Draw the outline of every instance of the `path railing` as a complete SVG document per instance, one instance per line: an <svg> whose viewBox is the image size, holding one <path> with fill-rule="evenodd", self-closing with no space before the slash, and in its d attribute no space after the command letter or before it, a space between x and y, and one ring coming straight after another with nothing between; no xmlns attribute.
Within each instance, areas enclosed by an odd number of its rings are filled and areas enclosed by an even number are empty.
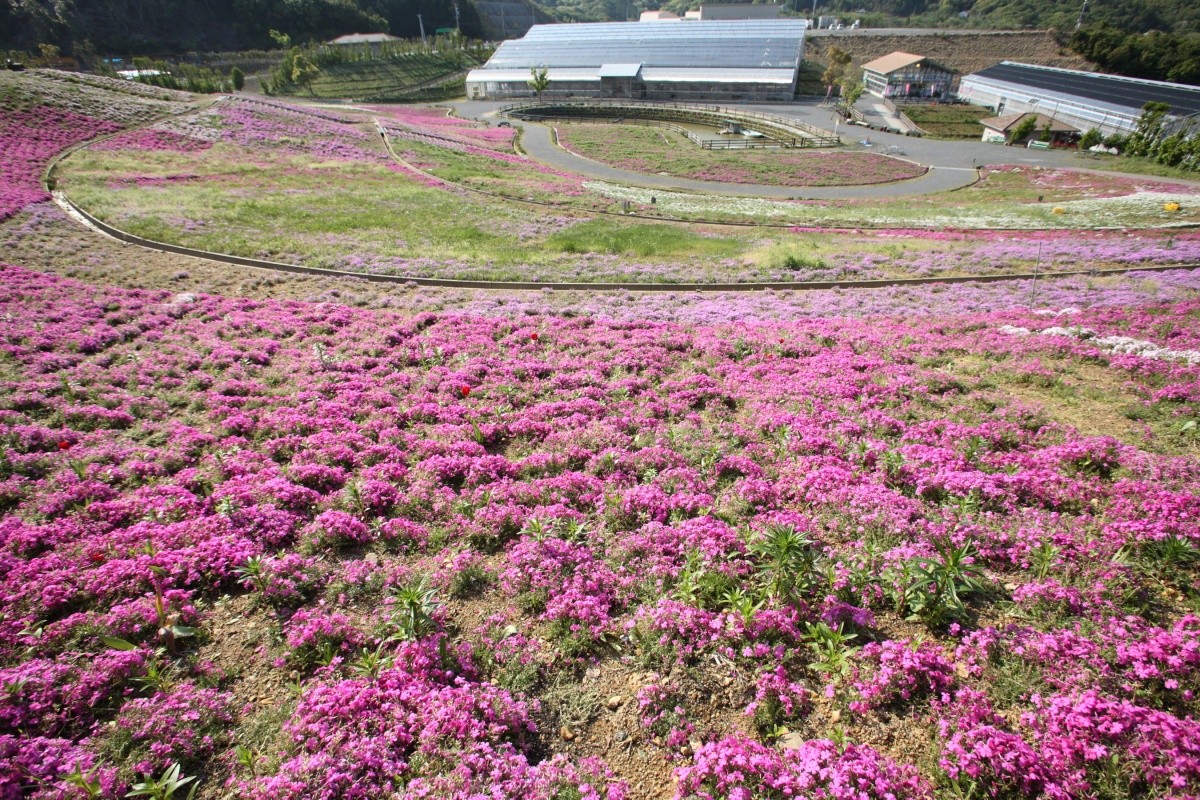
<svg viewBox="0 0 1200 800"><path fill-rule="evenodd" d="M777 129L776 139L783 141L797 139L796 147L836 147L841 145L841 140L829 132L796 120L776 115L715 105L675 102L656 102L632 100L606 101L602 99L554 100L525 100L500 107L499 113L523 119L581 117L612 117L614 114L586 114L560 113L564 111L596 109L611 112L621 111L628 117L677 116L682 120L692 117L699 117L705 121L719 123L725 120L750 121L758 123L756 127L769 126ZM545 109L546 113L538 114L536 109Z"/></svg>
<svg viewBox="0 0 1200 800"><path fill-rule="evenodd" d="M760 138L714 140L703 137L684 127L667 121L642 118L630 118L606 116L567 116L527 114L519 117L528 121L547 122L555 121L573 123L631 124L670 129L684 136L702 149L775 149L824 147L832 145L815 143L821 140L794 137L783 139L776 136L764 136Z"/></svg>

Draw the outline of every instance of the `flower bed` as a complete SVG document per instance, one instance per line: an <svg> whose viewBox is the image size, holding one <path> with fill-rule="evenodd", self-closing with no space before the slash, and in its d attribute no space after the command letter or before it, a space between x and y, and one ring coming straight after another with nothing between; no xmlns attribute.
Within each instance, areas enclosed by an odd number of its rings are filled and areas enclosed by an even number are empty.
<svg viewBox="0 0 1200 800"><path fill-rule="evenodd" d="M0 160L5 166L0 178L0 221L5 220L26 206L50 198L41 183L42 175L50 159L71 145L98 135L119 131L119 125L48 106L37 106L27 110L6 109L0 117Z"/></svg>
<svg viewBox="0 0 1200 800"><path fill-rule="evenodd" d="M1112 352L1090 339L1044 331L1064 320L1022 310L943 314L933 320L878 316L695 326L543 316L405 315L336 305L97 287L12 267L1 268L0 335L8 368L0 396L0 685L0 790L54 798L85 781L99 797L122 797L137 783L203 775L205 789L255 797L646 797L930 797L937 793L1073 797L1116 785L1131 796L1182 796L1200 787L1198 570L1200 473L1192 422L1200 416L1200 364ZM1191 345L1200 300L1059 314L1103 334L1123 331L1177 351ZM1084 413L1128 405L1140 419L1092 435L1057 416L1071 387Z"/></svg>
<svg viewBox="0 0 1200 800"><path fill-rule="evenodd" d="M677 132L668 129L623 125L570 124L556 127L559 142L565 149L619 168L651 174L665 173L679 177L717 182L802 187L843 186L886 183L918 177L926 172L926 168L915 163L870 153L842 152L819 152L803 150L704 150Z"/></svg>
<svg viewBox="0 0 1200 800"><path fill-rule="evenodd" d="M512 152L515 129L511 127L497 127L448 115L447 109L406 106L378 106L369 109L384 116L389 124L414 131L426 131L466 143Z"/></svg>

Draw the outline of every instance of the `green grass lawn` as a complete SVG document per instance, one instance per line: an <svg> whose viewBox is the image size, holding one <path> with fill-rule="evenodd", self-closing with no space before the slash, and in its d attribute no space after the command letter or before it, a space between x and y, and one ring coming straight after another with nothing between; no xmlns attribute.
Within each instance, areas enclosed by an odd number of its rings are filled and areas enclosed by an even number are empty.
<svg viewBox="0 0 1200 800"><path fill-rule="evenodd" d="M978 121L996 115L990 109L970 105L915 104L898 106L912 121L932 138L947 139L980 139L983 130Z"/></svg>
<svg viewBox="0 0 1200 800"><path fill-rule="evenodd" d="M416 168L456 181L458 187L432 183L390 162L380 139L351 124L311 125L267 108L251 112L281 126L276 134L237 139L245 108L227 120L230 140L201 151L81 150L63 161L56 181L69 197L105 221L147 238L213 251L354 271L425 277L497 280L695 282L715 281L810 280L1024 270L1033 256L1009 253L977 264L974 253L989 237L894 236L844 232L833 235L809 228L822 225L851 228L865 225L956 228L1133 226L1200 219L1187 194L1168 187L1145 197L1133 191L1152 182L1114 175L1031 169L988 170L979 185L947 194L903 200L783 201L693 195L606 185L550 170L510 154L478 148L460 150L393 138L395 153ZM780 227L729 227L698 221L676 224L612 214L598 217L590 206L619 211L627 203L638 214L709 220L769 221ZM1185 209L1167 217L1160 195L1169 190ZM557 208L514 202L526 198L556 201ZM461 183L496 192L500 197L466 191ZM633 128L641 134L660 135L661 129Z"/></svg>

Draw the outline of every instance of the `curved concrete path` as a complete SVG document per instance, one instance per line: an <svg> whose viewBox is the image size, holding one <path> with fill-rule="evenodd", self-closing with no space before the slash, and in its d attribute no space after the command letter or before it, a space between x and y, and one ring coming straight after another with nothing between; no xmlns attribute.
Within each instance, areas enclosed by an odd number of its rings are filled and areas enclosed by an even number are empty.
<svg viewBox="0 0 1200 800"><path fill-rule="evenodd" d="M841 187L772 187L694 180L622 170L566 152L553 143L551 131L544 125L522 122L524 133L521 144L529 155L552 166L599 180L651 188L736 196L789 199L884 199L944 192L969 185L976 180L977 167L989 164L1011 164L1035 167L1062 167L1087 170L1089 165L1072 151L1056 150L1030 150L974 141L947 141L905 136L837 122L833 110L815 98L784 104L729 104L730 109L748 110L788 117L818 128L837 131L845 141L858 141L869 137L879 150L894 145L903 149L906 158L930 168L924 176L899 182ZM495 119L503 102L461 100L444 104L462 118Z"/></svg>
<svg viewBox="0 0 1200 800"><path fill-rule="evenodd" d="M944 192L972 184L977 180L976 169L955 167L932 167L922 176L892 183L833 187L798 187L724 183L637 172L616 168L572 153L555 144L552 126L537 123L521 122L523 132L520 141L521 149L532 158L560 170L611 183L672 191L760 198L789 199L823 199L882 198Z"/></svg>

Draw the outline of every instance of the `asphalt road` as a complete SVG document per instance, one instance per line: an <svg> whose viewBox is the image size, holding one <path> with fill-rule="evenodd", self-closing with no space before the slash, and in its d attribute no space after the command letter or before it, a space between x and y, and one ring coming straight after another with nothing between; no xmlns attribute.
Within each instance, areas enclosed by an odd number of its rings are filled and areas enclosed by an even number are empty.
<svg viewBox="0 0 1200 800"><path fill-rule="evenodd" d="M918 138L841 124L837 131L852 150L881 151L894 144L904 151L904 157L929 167L929 171L919 178L886 184L840 187L806 188L734 184L694 180L622 170L569 153L555 144L550 126L516 121L524 130L520 145L530 157L561 170L608 182L651 188L746 197L801 199L893 198L942 192L970 185L976 178L975 167L999 163L1049 167L1060 166L1086 167L1073 152L1029 150L979 142L952 142ZM814 100L786 104L737 104L732 107L788 117L823 129L834 130L835 116L831 109ZM459 116L496 122L496 108L505 104L489 101L462 101L452 104ZM856 143L869 139L873 146L868 149Z"/></svg>

